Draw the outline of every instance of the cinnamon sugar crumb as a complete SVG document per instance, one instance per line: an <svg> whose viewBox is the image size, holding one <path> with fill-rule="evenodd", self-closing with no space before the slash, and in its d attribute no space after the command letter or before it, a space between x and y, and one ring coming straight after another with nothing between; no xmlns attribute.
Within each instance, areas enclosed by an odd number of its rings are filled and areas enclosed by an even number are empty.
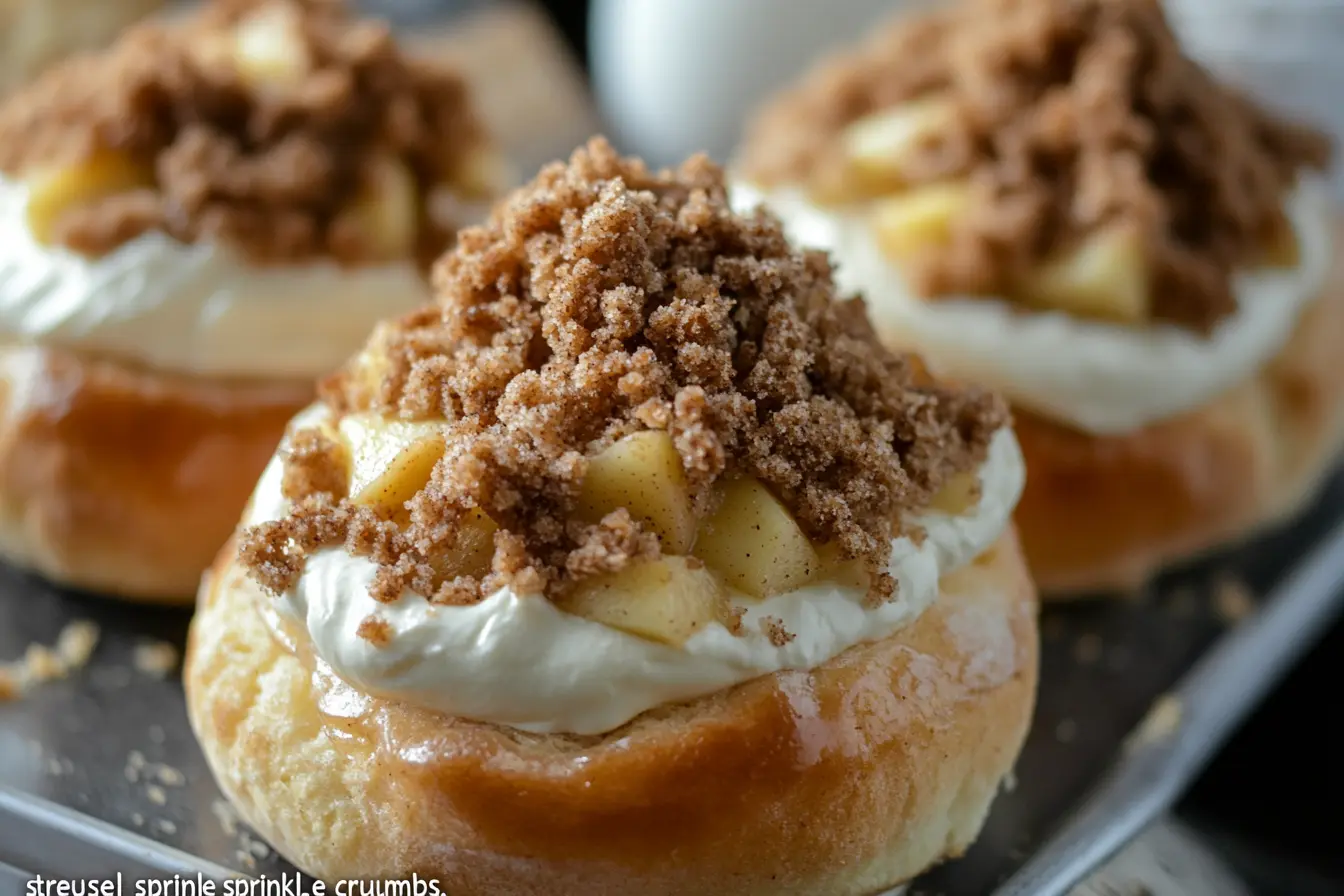
<svg viewBox="0 0 1344 896"><path fill-rule="evenodd" d="M58 635L54 647L36 643L29 645L21 659L0 665L0 701L18 699L40 684L63 679L86 666L90 659L99 639L100 631L96 624L87 620L76 620L67 624Z"/></svg>
<svg viewBox="0 0 1344 896"><path fill-rule="evenodd" d="M967 293L1012 296L1013 286L1054 252L1066 250L1093 232L1113 226L1133 228L1143 239L1151 276L1152 316L1205 333L1237 308L1231 282L1236 268L1260 263L1268 247L1289 232L1282 201L1303 168L1324 168L1331 151L1324 135L1278 120L1214 78L1184 54L1156 0L970 0L923 15L902 17L867 43L828 62L766 108L748 132L741 168L746 177L762 185L803 184L819 196L844 194L843 131L861 117L917 99L941 98L952 111L938 132L903 155L902 181L915 185L958 179L971 184L972 210L955 222L945 249L930 248L909 270L927 295Z"/></svg>
<svg viewBox="0 0 1344 896"><path fill-rule="evenodd" d="M1253 593L1247 584L1240 579L1232 576L1222 576L1214 584L1214 608L1219 618L1227 625L1236 625L1255 612L1255 599Z"/></svg>
<svg viewBox="0 0 1344 896"><path fill-rule="evenodd" d="M391 627L386 620L377 616L371 615L364 618L359 624L356 630L356 635L376 647L383 647L390 643L392 635Z"/></svg>
<svg viewBox="0 0 1344 896"><path fill-rule="evenodd" d="M700 518L713 511L715 482L727 473L754 476L774 492L816 543L835 542L844 557L861 558L869 570L874 600L890 596L896 583L885 573L896 516L925 506L948 478L983 462L991 435L1009 421L1005 403L986 392L931 385L906 358L881 347L859 301L838 299L825 256L792 250L775 218L732 213L720 168L699 156L674 171L654 173L597 139L498 206L487 226L468 229L436 268L437 304L380 329L370 351L321 386L322 399L337 413L371 412L394 418L440 421L447 450L424 488L406 503L410 522L401 528L330 494L302 494L290 516L243 532L239 559L265 588L283 593L297 580L306 552L336 543L379 564L373 596L391 601L408 589L443 603L470 603L506 585L519 593L561 594L578 581L660 555L659 541L622 510L594 525L575 522L575 502L591 457L626 435L651 428L671 434ZM442 567L466 525L482 511L498 526L489 571L472 577Z"/></svg>
<svg viewBox="0 0 1344 896"><path fill-rule="evenodd" d="M421 197L446 184L465 195L479 188L472 166L480 159L485 137L459 74L401 54L384 24L354 19L337 0L221 0L176 23L152 22L133 27L108 51L62 63L0 105L0 170L10 176L113 152L143 169L146 183L64 211L55 222L55 240L83 254L101 255L148 231L161 231L184 243L225 242L260 264L329 256L349 265L384 260L380 237L355 226L348 211L374 181L377 159L395 159L407 167ZM236 27L269 15L295 43L285 72L268 80L246 74L234 51ZM428 262L447 245L458 222L435 220L427 205L419 211L420 254Z"/></svg>
<svg viewBox="0 0 1344 896"><path fill-rule="evenodd" d="M308 495L325 494L336 500L346 497L348 485L347 465L349 459L343 446L320 429L306 428L294 432L286 442L281 490L286 499L297 500Z"/></svg>
<svg viewBox="0 0 1344 896"><path fill-rule="evenodd" d="M178 648L173 644L162 641L138 643L133 650L133 664L137 671L153 677L166 678L176 667L180 657Z"/></svg>
<svg viewBox="0 0 1344 896"><path fill-rule="evenodd" d="M796 635L788 630L782 620L773 616L762 616L759 621L759 625L762 632L773 646L782 647L795 640Z"/></svg>

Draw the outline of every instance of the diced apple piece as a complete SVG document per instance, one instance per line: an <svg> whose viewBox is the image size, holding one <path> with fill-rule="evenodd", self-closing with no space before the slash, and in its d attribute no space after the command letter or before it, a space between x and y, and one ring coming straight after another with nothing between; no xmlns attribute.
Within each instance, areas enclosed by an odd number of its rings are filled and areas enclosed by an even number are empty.
<svg viewBox="0 0 1344 896"><path fill-rule="evenodd" d="M411 257L414 253L419 223L419 201L415 179L408 167L398 159L385 155L373 157L364 173L364 181L352 204L342 213L361 235L363 247L373 260L393 260Z"/></svg>
<svg viewBox="0 0 1344 896"><path fill-rule="evenodd" d="M693 558L665 556L657 560L636 563L620 571L584 580L558 603L560 608L570 613L655 641L679 645L711 622L724 620L727 610L725 594L713 575Z"/></svg>
<svg viewBox="0 0 1344 896"><path fill-rule="evenodd" d="M855 558L846 558L837 543L831 542L818 547L817 551L820 562L820 567L817 579L866 592L870 585L870 577L862 560Z"/></svg>
<svg viewBox="0 0 1344 896"><path fill-rule="evenodd" d="M880 200L874 204L871 219L881 250L894 261L906 261L930 249L945 246L950 240L954 222L966 213L972 203L969 185L962 183L944 183L927 186Z"/></svg>
<svg viewBox="0 0 1344 896"><path fill-rule="evenodd" d="M631 516L659 538L664 553L683 554L690 550L696 531L696 522L680 457L669 434L661 431L643 431L624 437L590 460L577 503L576 516L595 523L618 508L626 508Z"/></svg>
<svg viewBox="0 0 1344 896"><path fill-rule="evenodd" d="M481 510L473 510L461 525L454 548L444 554L433 559L433 565L442 577L449 580L462 576L482 577L490 572L494 549L494 535L498 528L494 521Z"/></svg>
<svg viewBox="0 0 1344 896"><path fill-rule="evenodd" d="M343 417L339 424L339 431L352 453L352 471L349 492L352 501L375 509L390 516L395 514L428 482L434 466L445 451L443 433L437 424L420 422L390 421L371 415L356 414Z"/></svg>
<svg viewBox="0 0 1344 896"><path fill-rule="evenodd" d="M956 474L948 479L930 503L930 509L952 515L960 515L974 508L979 502L981 495L981 482L977 473L966 472Z"/></svg>
<svg viewBox="0 0 1344 896"><path fill-rule="evenodd" d="M695 553L729 585L755 597L761 598L799 588L814 577L820 567L816 551L791 514L767 488L754 478L726 480L721 486L722 498L718 511L701 523Z"/></svg>
<svg viewBox="0 0 1344 896"><path fill-rule="evenodd" d="M852 175L862 182L872 185L872 195L886 191L907 180L905 175L911 151L952 122L955 111L954 106L943 97L929 97L897 105L857 120L845 130L842 139Z"/></svg>
<svg viewBox="0 0 1344 896"><path fill-rule="evenodd" d="M74 164L35 170L24 177L28 193L26 215L29 228L35 240L50 244L56 222L62 213L74 207L154 184L152 171L119 152L97 152L89 158Z"/></svg>
<svg viewBox="0 0 1344 896"><path fill-rule="evenodd" d="M1142 239L1137 230L1125 227L1106 230L1091 237L1074 251L1045 265L1027 278L1020 289L1021 298L1030 305L1061 310L1075 315L1135 324L1148 321L1150 309L1149 279Z"/></svg>
<svg viewBox="0 0 1344 896"><path fill-rule="evenodd" d="M241 20L234 30L234 61L239 72L245 81L257 87L281 88L297 83L312 70L313 64L302 35L298 13L287 4L275 3L261 7Z"/></svg>

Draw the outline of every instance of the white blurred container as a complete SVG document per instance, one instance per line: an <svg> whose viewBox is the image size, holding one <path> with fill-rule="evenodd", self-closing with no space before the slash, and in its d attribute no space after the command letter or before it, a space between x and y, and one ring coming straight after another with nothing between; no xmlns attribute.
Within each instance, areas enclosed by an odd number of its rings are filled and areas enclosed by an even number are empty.
<svg viewBox="0 0 1344 896"><path fill-rule="evenodd" d="M593 86L613 140L655 164L670 164L703 149L722 161L732 151L746 118L761 100L794 78L827 49L857 39L874 21L929 0L593 0L590 29L590 58Z"/></svg>
<svg viewBox="0 0 1344 896"><path fill-rule="evenodd" d="M1281 112L1327 129L1344 151L1344 0L1166 0L1170 19L1189 51L1225 80L1238 85ZM1333 182L1337 198L1344 199L1344 152L1337 151Z"/></svg>

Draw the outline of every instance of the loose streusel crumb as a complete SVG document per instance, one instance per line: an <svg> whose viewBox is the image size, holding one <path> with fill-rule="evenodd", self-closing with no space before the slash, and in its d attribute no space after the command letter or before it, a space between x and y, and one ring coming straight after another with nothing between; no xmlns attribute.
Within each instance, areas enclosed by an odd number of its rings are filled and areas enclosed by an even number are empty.
<svg viewBox="0 0 1344 896"><path fill-rule="evenodd" d="M793 641L797 635L787 630L782 619L771 616L762 616L759 621L760 627L762 632L773 646L782 647Z"/></svg>
<svg viewBox="0 0 1344 896"><path fill-rule="evenodd" d="M370 615L362 620L356 628L356 635L376 647L386 646L391 640L391 628L388 622L381 617Z"/></svg>
<svg viewBox="0 0 1344 896"><path fill-rule="evenodd" d="M438 185L459 188L466 195L476 188L484 136L459 74L400 54L385 25L348 17L340 0L219 0L183 22L151 22L131 29L106 53L69 60L9 97L0 109L0 172L16 176L109 153L125 157L148 172L149 184L70 208L57 218L54 239L84 254L100 255L147 231L159 230L185 243L224 241L260 264L329 256L349 265L381 260L367 233L351 220L349 210L374 175L374 159L388 157L406 164L422 197ZM251 15L274 9L291 18L306 71L277 76L277 84L259 83L242 72L233 52L232 29ZM427 262L443 250L458 222L436 221L422 208L417 249Z"/></svg>
<svg viewBox="0 0 1344 896"><path fill-rule="evenodd" d="M344 467L345 453L343 447L324 432L314 429L299 429L287 441L281 489L285 499L296 500L306 495L325 494L337 499L345 497L348 485Z"/></svg>
<svg viewBox="0 0 1344 896"><path fill-rule="evenodd" d="M143 674L158 678L166 678L176 667L180 657L180 652L176 646L168 642L157 641L136 644L133 653L133 664L136 670Z"/></svg>
<svg viewBox="0 0 1344 896"><path fill-rule="evenodd" d="M1231 285L1234 269L1258 263L1268 245L1285 234L1284 197L1304 168L1325 166L1331 150L1324 135L1280 121L1223 85L1183 53L1157 0L970 0L926 15L902 18L865 45L829 62L766 108L749 132L740 166L745 177L764 186L805 184L822 196L843 176L842 132L851 123L873 112L934 95L952 102L952 113L937 135L912 148L901 175L915 185L963 178L972 185L972 210L955 222L947 249L930 248L910 268L918 286L929 295L960 293L1012 296L1012 287L1050 255L1109 225L1131 226L1142 236L1151 273L1152 317L1204 332L1237 308Z"/></svg>
<svg viewBox="0 0 1344 896"><path fill-rule="evenodd" d="M96 624L87 620L76 620L67 624L58 635L54 647L34 643L29 645L21 659L0 665L0 701L17 699L23 696L33 687L48 682L63 679L86 666L98 642L100 630Z"/></svg>
<svg viewBox="0 0 1344 896"><path fill-rule="evenodd" d="M372 412L408 420L441 420L447 450L425 487L407 503L409 522L403 526L323 491L301 496L288 517L243 531L239 559L266 589L281 594L296 583L307 552L337 543L379 565L370 593L387 602L410 590L442 603L471 603L507 584L518 593L562 594L578 580L660 555L660 543L623 509L592 525L574 520L574 503L591 457L621 437L646 429L671 433L700 517L713 511L713 484L728 472L754 476L778 495L810 537L866 562L875 601L890 596L895 584L885 570L899 513L925 507L947 478L982 463L992 434L1009 421L1005 403L990 393L932 385L908 359L880 347L859 300L838 300L825 255L792 250L773 216L743 217L730 210L721 169L699 156L672 172L653 173L596 139L498 207L487 227L467 229L436 269L437 304L378 332L374 363L366 355L322 385L322 397L337 413ZM498 525L491 571L481 578L447 577L433 563L455 545L466 520L480 509ZM369 370L380 370L379 382L370 388Z"/></svg>
<svg viewBox="0 0 1344 896"><path fill-rule="evenodd" d="M1220 577L1214 584L1214 609L1220 619L1227 625L1236 625L1255 612L1255 600L1253 592L1244 581L1236 577L1228 575Z"/></svg>

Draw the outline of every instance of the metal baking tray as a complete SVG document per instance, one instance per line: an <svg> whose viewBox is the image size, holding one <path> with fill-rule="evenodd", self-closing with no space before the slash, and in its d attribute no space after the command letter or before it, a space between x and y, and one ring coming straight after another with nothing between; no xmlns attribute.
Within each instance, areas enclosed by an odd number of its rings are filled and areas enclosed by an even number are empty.
<svg viewBox="0 0 1344 896"><path fill-rule="evenodd" d="M1290 528L1223 557L1174 573L1134 598L1048 608L1044 614L1042 682L1035 723L1011 787L996 803L982 837L968 854L916 882L913 893L942 896L1059 895L1164 811L1230 731L1331 619L1344 597L1344 476L1338 476L1311 510ZM118 870L127 876L295 874L293 869L239 823L221 798L188 729L177 672L162 677L137 667L135 656L145 645L182 644L188 621L186 611L130 607L60 590L19 572L0 568L0 657L17 657L30 642L51 643L69 621L86 618L101 627L101 639L88 665L69 679L46 684L20 701L0 705L0 882L25 873L101 876Z"/></svg>

